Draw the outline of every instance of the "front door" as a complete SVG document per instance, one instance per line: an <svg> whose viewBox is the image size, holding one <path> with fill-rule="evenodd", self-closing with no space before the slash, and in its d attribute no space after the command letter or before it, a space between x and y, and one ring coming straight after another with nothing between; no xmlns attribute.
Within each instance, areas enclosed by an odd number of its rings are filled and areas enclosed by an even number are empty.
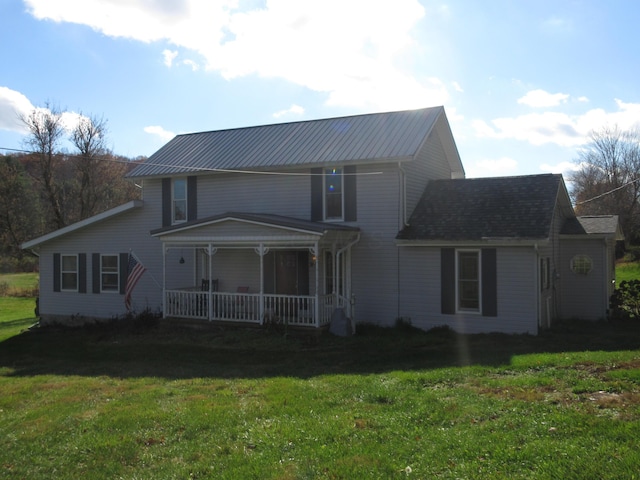
<svg viewBox="0 0 640 480"><path fill-rule="evenodd" d="M275 293L286 295L309 295L309 275L308 252L304 251L289 250L275 251Z"/></svg>

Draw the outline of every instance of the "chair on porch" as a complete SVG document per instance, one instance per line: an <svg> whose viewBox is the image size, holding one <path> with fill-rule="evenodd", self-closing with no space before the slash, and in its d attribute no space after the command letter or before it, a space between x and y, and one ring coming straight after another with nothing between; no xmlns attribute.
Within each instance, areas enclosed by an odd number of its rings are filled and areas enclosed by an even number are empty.
<svg viewBox="0 0 640 480"><path fill-rule="evenodd" d="M206 292L210 291L209 290L210 284L210 280L208 279L202 279L201 286L201 291ZM218 286L219 282L218 279L215 279L211 281L212 292L217 292L218 290Z"/></svg>

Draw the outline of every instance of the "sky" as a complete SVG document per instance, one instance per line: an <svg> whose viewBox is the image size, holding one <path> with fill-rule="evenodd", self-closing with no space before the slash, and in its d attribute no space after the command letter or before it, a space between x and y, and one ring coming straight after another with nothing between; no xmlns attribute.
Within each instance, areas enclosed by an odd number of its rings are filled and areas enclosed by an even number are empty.
<svg viewBox="0 0 640 480"><path fill-rule="evenodd" d="M635 129L640 121L640 2L633 0L47 0L0 0L0 154L25 148L25 128L18 118L48 104L69 113L66 123L70 128L80 115L100 117L107 121L109 147L117 154L132 157L151 155L176 134L444 105L467 177L561 173L568 174L577 167L578 152L588 145L589 133L607 127Z"/></svg>

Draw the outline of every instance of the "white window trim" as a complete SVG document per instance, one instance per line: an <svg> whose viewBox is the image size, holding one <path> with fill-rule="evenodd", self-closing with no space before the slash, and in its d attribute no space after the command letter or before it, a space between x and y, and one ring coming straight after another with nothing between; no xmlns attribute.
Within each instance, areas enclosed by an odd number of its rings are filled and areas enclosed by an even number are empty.
<svg viewBox="0 0 640 480"><path fill-rule="evenodd" d="M178 178L173 178L171 182L171 215L172 225L184 223L188 220L188 183L187 178L183 177ZM176 200L182 201L184 199L176 199L175 195L175 181L184 181L185 186L184 190L185 194L184 200L185 206L185 219L176 220L176 210L175 208Z"/></svg>
<svg viewBox="0 0 640 480"><path fill-rule="evenodd" d="M456 299L455 298L456 313L467 314L482 315L482 257L481 259L482 254L480 249L456 249L455 254L455 277ZM478 309L460 308L460 298L459 285L460 281L459 274L459 253L477 253L478 271Z"/></svg>
<svg viewBox="0 0 640 480"><path fill-rule="evenodd" d="M323 169L323 191L322 195L323 209L323 220L329 222L344 222L345 214L345 202L344 179L344 167L340 166L341 167L331 167ZM327 217L327 188L326 181L328 172L335 169L336 170L340 170L340 179L341 183L340 187L341 195L341 217Z"/></svg>
<svg viewBox="0 0 640 480"><path fill-rule="evenodd" d="M75 254L60 254L60 292L79 292L79 255ZM64 277L65 273L75 273L76 277L76 284L74 289L64 288ZM64 270L64 257L73 257L77 260L75 263L76 267L74 271L68 270Z"/></svg>
<svg viewBox="0 0 640 480"><path fill-rule="evenodd" d="M112 293L119 294L120 286L120 254L100 254L100 292L110 294ZM116 257L116 262L117 266L115 272L104 272L102 260L105 257ZM103 274L117 275L116 289L104 289L103 284Z"/></svg>

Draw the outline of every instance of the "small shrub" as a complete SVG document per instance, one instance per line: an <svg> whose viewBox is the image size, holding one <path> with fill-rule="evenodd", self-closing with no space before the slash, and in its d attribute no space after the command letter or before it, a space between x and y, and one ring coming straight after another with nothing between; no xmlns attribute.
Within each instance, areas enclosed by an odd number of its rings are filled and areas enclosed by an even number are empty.
<svg viewBox="0 0 640 480"><path fill-rule="evenodd" d="M9 289L10 287L8 283L6 282L0 282L0 297L3 297L8 296Z"/></svg>
<svg viewBox="0 0 640 480"><path fill-rule="evenodd" d="M626 280L621 282L610 299L610 309L612 319L640 319L640 280Z"/></svg>

